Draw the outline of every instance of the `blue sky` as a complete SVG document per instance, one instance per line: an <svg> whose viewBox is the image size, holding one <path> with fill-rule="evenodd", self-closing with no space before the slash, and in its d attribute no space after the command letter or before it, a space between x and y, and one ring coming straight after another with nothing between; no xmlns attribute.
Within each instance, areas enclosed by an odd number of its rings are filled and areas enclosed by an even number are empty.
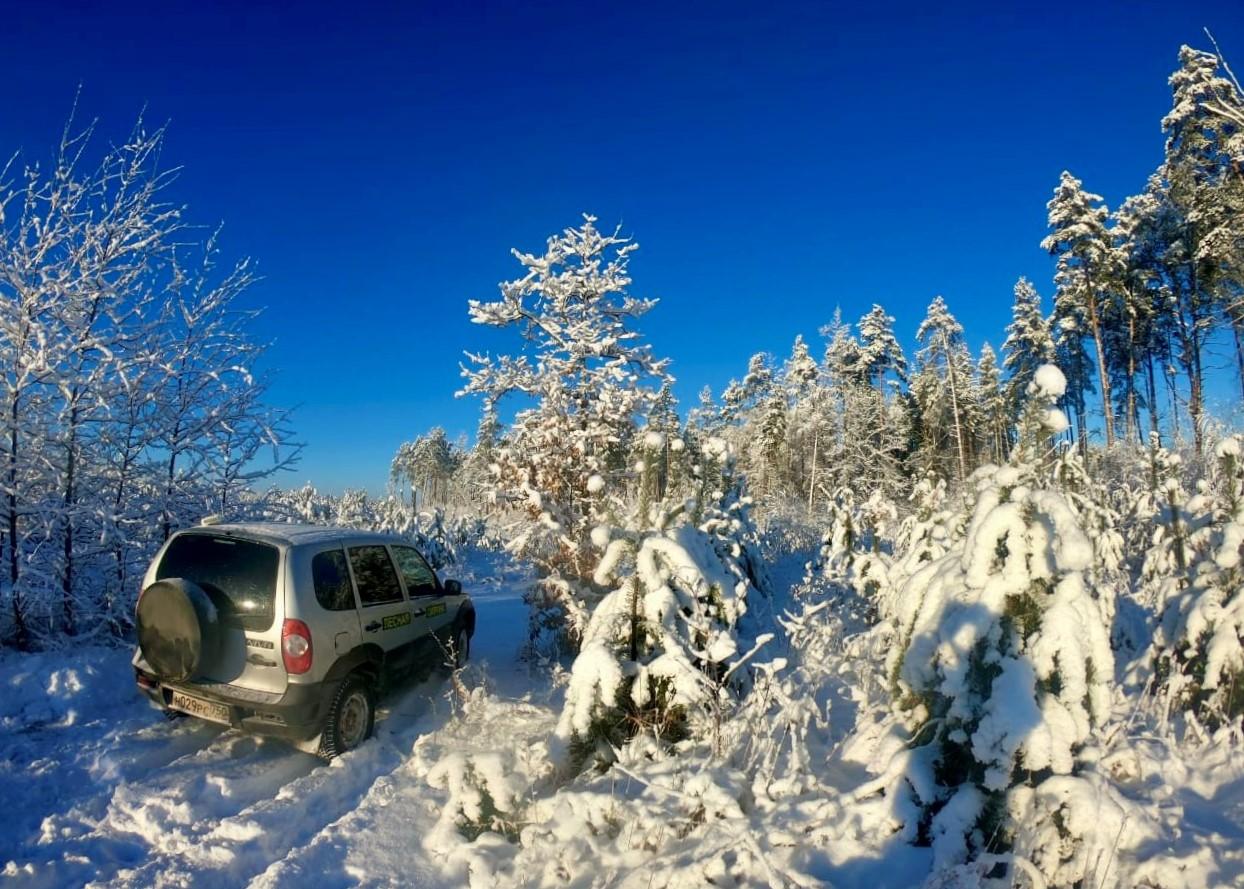
<svg viewBox="0 0 1244 889"><path fill-rule="evenodd" d="M47 156L80 82L84 114L101 117L104 133L122 134L145 104L149 120L171 123L165 159L185 168L173 192L203 224L225 221L224 252L257 258L264 279L248 297L266 310L257 333L272 341L273 401L298 407L295 423L306 446L302 465L282 483L381 488L397 443L439 423L455 434L475 429L477 404L454 398L462 349L506 351L515 341L468 323L465 300L494 296L498 281L518 275L509 247L532 250L587 211L635 236L634 293L662 299L642 325L657 353L671 357L684 404L706 383L719 391L756 350L785 355L798 332L812 340L837 306L852 320L880 301L908 345L932 296L943 293L973 342L1001 343L1015 278L1027 274L1049 298L1052 264L1037 246L1045 231L1045 203L1065 167L1114 204L1139 189L1162 156L1161 118L1170 105L1167 83L1181 42L1204 46L1203 25L1244 68L1244 6L1235 3L999 4L663 3L366 4L203 3L117 4L77 3L13 5L0 15L6 30L5 86L0 90L0 152Z"/></svg>

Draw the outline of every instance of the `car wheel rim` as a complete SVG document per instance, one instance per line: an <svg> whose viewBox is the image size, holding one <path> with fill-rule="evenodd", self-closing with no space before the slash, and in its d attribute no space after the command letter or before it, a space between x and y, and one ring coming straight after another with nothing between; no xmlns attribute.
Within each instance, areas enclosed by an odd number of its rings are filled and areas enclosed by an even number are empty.
<svg viewBox="0 0 1244 889"><path fill-rule="evenodd" d="M350 694L343 703L338 724L338 734L341 745L344 749L352 749L360 743L366 730L369 705L365 695L358 690Z"/></svg>

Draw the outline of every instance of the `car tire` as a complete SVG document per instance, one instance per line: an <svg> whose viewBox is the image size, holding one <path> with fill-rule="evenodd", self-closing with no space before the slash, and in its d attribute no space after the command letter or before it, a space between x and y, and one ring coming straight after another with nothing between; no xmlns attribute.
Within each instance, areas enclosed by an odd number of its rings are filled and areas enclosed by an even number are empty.
<svg viewBox="0 0 1244 889"><path fill-rule="evenodd" d="M375 695L369 683L361 676L351 675L339 686L331 704L321 737L318 753L322 758L329 760L356 748L372 736L375 716Z"/></svg>

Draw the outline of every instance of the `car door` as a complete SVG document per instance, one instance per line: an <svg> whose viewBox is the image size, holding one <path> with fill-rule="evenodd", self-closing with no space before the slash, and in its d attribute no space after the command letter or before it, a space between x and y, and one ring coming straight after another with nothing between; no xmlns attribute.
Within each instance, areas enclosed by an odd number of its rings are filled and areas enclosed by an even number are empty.
<svg viewBox="0 0 1244 889"><path fill-rule="evenodd" d="M437 665L450 661L449 653L446 647L451 636L450 625L454 616L447 606L442 587L434 572L418 551L411 546L393 545L391 548L411 601L414 619L418 625L416 644L417 652L416 657L426 664Z"/></svg>
<svg viewBox="0 0 1244 889"><path fill-rule="evenodd" d="M414 665L416 628L410 608L387 548L383 543L360 542L347 545L348 559L353 580L358 593L364 643L378 644L384 650L386 674L391 677L409 672Z"/></svg>
<svg viewBox="0 0 1244 889"><path fill-rule="evenodd" d="M363 641L358 603L352 582L345 548L340 542L330 545L322 545L317 549L303 547L299 552L308 571L317 602L322 611L312 623L312 633L322 630L325 637L332 638L334 657L340 657L354 650ZM295 585L305 588L305 574L303 579L296 578Z"/></svg>

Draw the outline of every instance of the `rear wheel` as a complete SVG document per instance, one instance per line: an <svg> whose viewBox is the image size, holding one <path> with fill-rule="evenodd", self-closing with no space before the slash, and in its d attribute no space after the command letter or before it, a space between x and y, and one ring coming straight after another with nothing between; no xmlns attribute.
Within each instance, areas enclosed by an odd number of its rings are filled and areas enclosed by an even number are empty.
<svg viewBox="0 0 1244 889"><path fill-rule="evenodd" d="M351 675L340 686L333 700L320 741L319 755L326 759L331 759L356 748L370 737L374 728L375 708L375 696L369 684L359 675Z"/></svg>

